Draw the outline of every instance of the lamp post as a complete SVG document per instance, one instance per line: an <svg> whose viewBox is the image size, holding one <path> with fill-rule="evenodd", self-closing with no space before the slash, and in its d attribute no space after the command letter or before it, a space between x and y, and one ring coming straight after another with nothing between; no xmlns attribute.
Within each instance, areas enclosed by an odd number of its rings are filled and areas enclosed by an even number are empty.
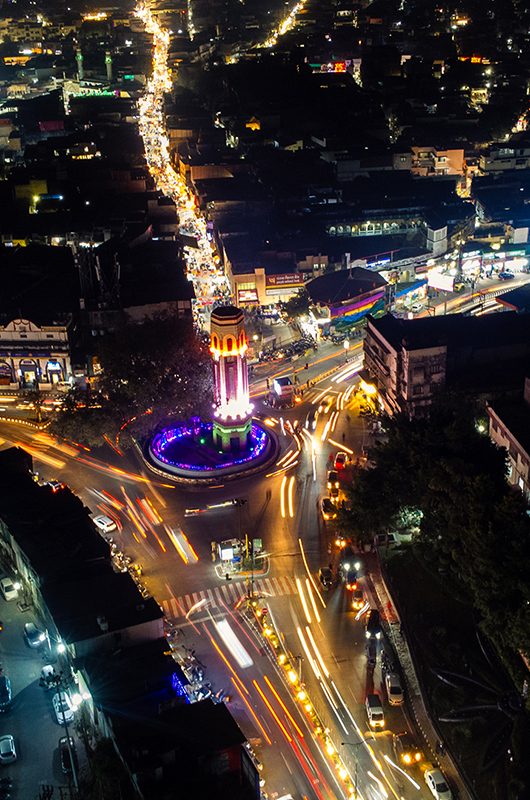
<svg viewBox="0 0 530 800"><path fill-rule="evenodd" d="M63 704L61 700L61 712L63 724L65 731L72 772L72 778L76 794L77 796L79 792L79 785L77 773L77 767L75 762L75 758L70 736ZM59 695L66 694L68 684L64 679L63 672L51 676L48 683L49 686L58 689Z"/></svg>
<svg viewBox="0 0 530 800"><path fill-rule="evenodd" d="M357 800L358 794L358 759L355 750L354 751L354 800ZM356 742L341 742L341 746L346 747L346 746L356 748L364 744L364 741L360 741Z"/></svg>

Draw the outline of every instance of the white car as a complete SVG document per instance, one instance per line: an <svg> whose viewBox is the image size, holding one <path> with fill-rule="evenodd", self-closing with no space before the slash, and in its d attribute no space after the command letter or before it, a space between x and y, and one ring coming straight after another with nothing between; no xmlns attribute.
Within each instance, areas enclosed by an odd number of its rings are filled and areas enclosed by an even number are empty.
<svg viewBox="0 0 530 800"><path fill-rule="evenodd" d="M439 769L434 769L430 770L426 770L424 774L425 781L433 796L437 800L453 800L453 795L442 773Z"/></svg>
<svg viewBox="0 0 530 800"><path fill-rule="evenodd" d="M17 587L10 578L6 577L2 577L0 580L0 591L2 595L6 601L15 600L18 598L18 592Z"/></svg>
<svg viewBox="0 0 530 800"><path fill-rule="evenodd" d="M93 518L94 523L100 532L105 533L110 533L117 530L117 526L115 522L109 517L105 515L99 515Z"/></svg>
<svg viewBox="0 0 530 800"><path fill-rule="evenodd" d="M403 704L404 700L404 694L403 689L399 675L397 673L389 672L385 674L385 683L389 704L392 706L397 706Z"/></svg>
<svg viewBox="0 0 530 800"><path fill-rule="evenodd" d="M71 723L74 719L74 708L70 696L64 690L59 692L55 693L52 699L52 703L58 724L62 725Z"/></svg>
<svg viewBox="0 0 530 800"><path fill-rule="evenodd" d="M0 737L0 764L10 764L17 760L17 755L13 735L5 735Z"/></svg>

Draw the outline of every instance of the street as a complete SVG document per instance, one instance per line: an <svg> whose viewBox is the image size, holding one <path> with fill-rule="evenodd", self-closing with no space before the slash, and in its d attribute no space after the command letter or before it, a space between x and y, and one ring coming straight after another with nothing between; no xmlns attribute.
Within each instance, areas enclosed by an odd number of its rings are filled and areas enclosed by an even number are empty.
<svg viewBox="0 0 530 800"><path fill-rule="evenodd" d="M335 523L323 521L318 502L326 493L326 475L330 456L343 446L357 455L371 442L364 417L359 414L360 404L352 393L360 362L354 351L345 367L343 350L333 360L336 372L319 381L317 376L324 366L318 353L308 371L312 385L299 405L281 412L262 407L258 397L255 410L271 421L279 437L282 451L270 472L214 487L175 486L153 477L136 455L120 456L109 448L93 454L29 428L0 423L0 447L17 442L35 457L35 466L44 478L61 478L92 511L113 515L122 529L114 537L120 548L142 566L144 583L177 627L176 647L195 654L215 692L221 689L230 696L230 708L261 760L268 796L319 797L348 797L352 786L357 786L360 797L421 797L419 790L384 759L393 758L389 731L398 732L408 726L402 710L385 704L379 661L374 672L367 667L363 621L349 609L346 591L340 583L325 595L317 589L317 569L337 561ZM261 538L267 555L264 574L256 573L253 589L267 608L287 651L298 658L303 687L328 733L316 736L310 717L296 699L271 652L243 610L250 583L243 579L223 580L211 558L211 542L241 536ZM377 690L384 701L386 725L384 733L370 733L364 706L365 694ZM319 407L324 398L328 410L318 416L316 429L311 433L303 427L308 410ZM361 582L367 598L373 602L367 564L363 563ZM246 501L240 508L229 502L236 498ZM239 642L234 651L232 636Z"/></svg>

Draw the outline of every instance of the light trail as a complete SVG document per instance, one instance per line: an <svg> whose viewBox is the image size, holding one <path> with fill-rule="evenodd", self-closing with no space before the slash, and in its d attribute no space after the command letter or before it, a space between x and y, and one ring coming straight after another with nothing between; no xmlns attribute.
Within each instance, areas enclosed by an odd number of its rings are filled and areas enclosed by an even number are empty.
<svg viewBox="0 0 530 800"><path fill-rule="evenodd" d="M297 732L300 738L304 739L304 735L300 728L285 705L272 684L267 675L264 675L264 679L274 696L286 715L289 720Z"/></svg>
<svg viewBox="0 0 530 800"><path fill-rule="evenodd" d="M339 449L351 455L354 455L354 451L343 443L341 444L330 438L329 443L333 445Z"/></svg>
<svg viewBox="0 0 530 800"><path fill-rule="evenodd" d="M263 701L269 710L274 719L282 732L289 743L292 743L293 739L289 733L286 729L281 721L263 692L261 688L254 678L252 682L258 692Z"/></svg>
<svg viewBox="0 0 530 800"><path fill-rule="evenodd" d="M268 745L272 746L272 742L249 702L244 695L240 687L232 675L231 677L232 681L241 698L245 704L252 717L263 734Z"/></svg>
<svg viewBox="0 0 530 800"><path fill-rule="evenodd" d="M253 660L240 641L226 619L214 623L216 630L233 657L237 662L241 669L247 669L253 665Z"/></svg>
<svg viewBox="0 0 530 800"><path fill-rule="evenodd" d="M303 561L307 574L320 601L323 607L326 608L326 604L321 594L309 569L302 541L299 537L298 541Z"/></svg>
<svg viewBox="0 0 530 800"><path fill-rule="evenodd" d="M285 504L285 489L287 481L287 477L288 476L284 475L281 485L280 490L280 501L281 517L285 519L286 515Z"/></svg>
<svg viewBox="0 0 530 800"><path fill-rule="evenodd" d="M289 480L288 495L288 506L289 514L290 518L294 518L294 495L295 481L295 477L296 476L292 475Z"/></svg>
<svg viewBox="0 0 530 800"><path fill-rule="evenodd" d="M328 670L325 664L321 653L315 642L311 629L306 625L306 634L312 646L316 656L318 662L325 677L329 679L330 675Z"/></svg>
<svg viewBox="0 0 530 800"><path fill-rule="evenodd" d="M312 620L310 615L309 610L303 590L303 588L300 580L297 576L296 583L301 603L308 623L311 624Z"/></svg>
<svg viewBox="0 0 530 800"><path fill-rule="evenodd" d="M400 766L393 762L387 754L384 754L383 758L390 766L401 773L405 777L409 780L416 790L420 791L421 789L420 785L404 770Z"/></svg>
<svg viewBox="0 0 530 800"><path fill-rule="evenodd" d="M312 605L314 614L317 621L320 624L321 620L315 600L312 589L311 584L308 578L305 579L306 584L306 588Z"/></svg>

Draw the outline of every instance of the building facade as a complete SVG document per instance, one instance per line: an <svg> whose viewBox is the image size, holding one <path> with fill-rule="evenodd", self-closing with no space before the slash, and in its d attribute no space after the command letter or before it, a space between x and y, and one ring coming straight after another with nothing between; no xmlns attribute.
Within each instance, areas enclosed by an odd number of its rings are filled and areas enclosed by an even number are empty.
<svg viewBox="0 0 530 800"><path fill-rule="evenodd" d="M66 324L53 324L46 326L39 326L28 319L15 319L0 328L0 386L12 389L29 389L38 388L44 390L52 389L70 380L72 375L68 329Z"/></svg>
<svg viewBox="0 0 530 800"><path fill-rule="evenodd" d="M519 488L529 503L530 501L530 378L525 378L524 395L522 400L509 403L488 405L487 410L489 418L489 434L492 441L506 450L508 463L508 480L510 484Z"/></svg>

